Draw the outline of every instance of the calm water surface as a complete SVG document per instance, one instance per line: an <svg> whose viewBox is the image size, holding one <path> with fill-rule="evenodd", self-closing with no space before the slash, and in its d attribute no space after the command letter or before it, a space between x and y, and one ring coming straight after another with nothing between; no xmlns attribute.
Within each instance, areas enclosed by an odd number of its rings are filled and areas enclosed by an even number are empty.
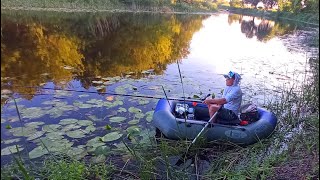
<svg viewBox="0 0 320 180"><path fill-rule="evenodd" d="M309 65L307 60L312 54L312 48L306 43L316 32L312 27L300 26L283 22L276 22L254 17L231 14L201 15L160 15L127 13L111 14L94 14L10 12L4 12L1 16L1 156L1 164L8 162L10 158L9 152L16 144L33 158L41 157L47 150L40 144L44 143L52 151L62 151L79 158L89 155L97 155L96 148L123 150L124 145L120 140L130 133L135 135L138 141L145 142L154 132L151 122L152 114L158 99L115 96L106 93L114 93L144 96L164 97L163 86L168 96L174 98L184 97L177 62L179 63L186 97L201 96L212 92L219 98L226 82L221 74L234 70L243 75L241 84L244 94L244 102L254 102L262 106L275 99L283 87L293 87L304 81L308 75ZM16 101L21 118L20 122L12 96ZM112 129L106 129L105 125L110 125Z"/></svg>

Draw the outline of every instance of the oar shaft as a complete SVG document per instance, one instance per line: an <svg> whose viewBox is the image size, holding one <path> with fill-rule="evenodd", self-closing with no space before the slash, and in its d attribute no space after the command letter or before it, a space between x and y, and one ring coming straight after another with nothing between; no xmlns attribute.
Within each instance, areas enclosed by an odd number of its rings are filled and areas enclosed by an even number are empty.
<svg viewBox="0 0 320 180"><path fill-rule="evenodd" d="M219 111L215 112L215 113L209 120L198 134L193 140L191 144L190 145L190 146L195 143L195 142L198 138L205 130L208 126L213 120L216 116L218 112Z"/></svg>

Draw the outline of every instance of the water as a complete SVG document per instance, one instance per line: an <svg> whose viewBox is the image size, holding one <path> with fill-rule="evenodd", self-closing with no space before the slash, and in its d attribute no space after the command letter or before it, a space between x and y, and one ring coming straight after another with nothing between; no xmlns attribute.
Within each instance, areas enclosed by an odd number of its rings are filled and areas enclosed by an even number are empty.
<svg viewBox="0 0 320 180"><path fill-rule="evenodd" d="M9 162L8 147L17 144L24 148L23 152L32 151L31 156L37 158L46 153L39 140L46 141L51 151L63 151L80 158L93 153L96 148L123 149L122 138L126 139L126 135L135 133L139 141L146 141L148 135L152 135L154 131L151 121L154 108L158 99L144 98L135 98L131 96L117 96L106 93L113 93L143 96L165 97L162 85L168 97L174 98L200 96L209 93L221 98L221 91L226 84L222 75L232 70L239 72L242 76L241 86L244 93L244 102L254 102L261 106L275 99L283 87L298 86L309 74L308 58L314 50L305 39L317 33L313 28L280 22L271 21L259 18L232 14L198 15L185 15L130 13L56 13L7 11L2 13L1 20L1 150L1 164ZM17 100L22 122L19 120L12 96ZM177 62L180 66L185 94L183 94ZM58 142L52 148L52 141Z"/></svg>

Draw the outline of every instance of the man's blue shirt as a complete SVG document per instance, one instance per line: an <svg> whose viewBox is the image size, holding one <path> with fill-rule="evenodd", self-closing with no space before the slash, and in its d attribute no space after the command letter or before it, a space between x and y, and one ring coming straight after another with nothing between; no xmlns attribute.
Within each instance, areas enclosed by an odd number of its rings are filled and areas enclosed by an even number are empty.
<svg viewBox="0 0 320 180"><path fill-rule="evenodd" d="M223 107L227 109L231 110L237 115L239 114L240 110L240 108L242 100L242 92L240 88L241 87L237 85L235 86L228 86L224 89L223 96L226 100L227 102Z"/></svg>

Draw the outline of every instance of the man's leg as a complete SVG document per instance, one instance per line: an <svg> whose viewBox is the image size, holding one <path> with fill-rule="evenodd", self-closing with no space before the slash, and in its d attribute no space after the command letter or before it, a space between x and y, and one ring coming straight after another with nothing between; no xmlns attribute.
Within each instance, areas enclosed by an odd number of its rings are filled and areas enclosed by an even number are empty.
<svg viewBox="0 0 320 180"><path fill-rule="evenodd" d="M209 104L208 106L210 118L220 109L221 105L215 104ZM212 122L216 122L216 118L214 118Z"/></svg>

